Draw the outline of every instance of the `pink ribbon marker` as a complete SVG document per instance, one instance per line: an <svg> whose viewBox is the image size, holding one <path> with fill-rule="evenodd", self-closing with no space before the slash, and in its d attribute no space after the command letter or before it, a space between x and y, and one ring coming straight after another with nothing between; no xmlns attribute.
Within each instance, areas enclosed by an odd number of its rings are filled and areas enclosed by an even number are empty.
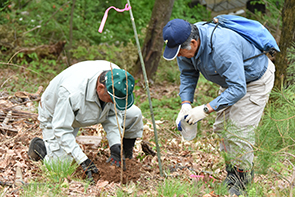
<svg viewBox="0 0 295 197"><path fill-rule="evenodd" d="M108 11L112 8L116 10L117 12L121 12L128 11L131 9L131 6L127 5L129 4L126 4L124 9L119 9L113 6L110 7L106 10L100 25L98 32L101 33L102 33L106 20L108 16Z"/></svg>
<svg viewBox="0 0 295 197"><path fill-rule="evenodd" d="M204 175L192 175L194 174L190 175L191 178L204 178ZM213 184L215 182L215 178L211 176L208 177L212 179L213 179ZM206 183L206 182L205 181L205 183Z"/></svg>

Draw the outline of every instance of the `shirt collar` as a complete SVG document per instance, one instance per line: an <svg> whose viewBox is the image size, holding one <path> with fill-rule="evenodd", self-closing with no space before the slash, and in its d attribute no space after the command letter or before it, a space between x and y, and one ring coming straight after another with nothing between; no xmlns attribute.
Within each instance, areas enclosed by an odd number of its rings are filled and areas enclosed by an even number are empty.
<svg viewBox="0 0 295 197"><path fill-rule="evenodd" d="M98 77L100 73L97 74L92 77L93 78L88 79L87 84L85 96L85 98L87 101L98 102L99 102L99 99L96 91L97 81Z"/></svg>

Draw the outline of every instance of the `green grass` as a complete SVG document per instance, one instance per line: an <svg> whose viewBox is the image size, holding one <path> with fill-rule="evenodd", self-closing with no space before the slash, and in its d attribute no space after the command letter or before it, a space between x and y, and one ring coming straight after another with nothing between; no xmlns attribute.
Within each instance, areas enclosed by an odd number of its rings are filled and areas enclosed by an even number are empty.
<svg viewBox="0 0 295 197"><path fill-rule="evenodd" d="M46 162L45 160L43 168L41 168L46 177L49 181L49 182L62 184L65 178L66 179L72 176L78 166L74 161L72 165L72 161L68 160L58 161L60 160L55 160L55 162Z"/></svg>
<svg viewBox="0 0 295 197"><path fill-rule="evenodd" d="M20 196L24 197L41 196L46 196L50 197L59 196L67 196L65 195L60 194L56 193L53 193L49 184L45 183L33 182L28 185L24 186L22 192L21 190Z"/></svg>
<svg viewBox="0 0 295 197"><path fill-rule="evenodd" d="M69 183L68 179L78 179L75 177L73 177L73 175L76 170L78 166L75 162L69 161L57 161L55 162L46 163L48 162L44 162L43 166L41 163L40 168L41 170L40 175L40 179L36 181L31 182L24 186L22 192L21 190L21 195L22 197L33 196L67 196L64 191L69 189ZM90 183L85 183L85 188L87 188L89 184ZM83 180L79 180L79 181L84 182Z"/></svg>

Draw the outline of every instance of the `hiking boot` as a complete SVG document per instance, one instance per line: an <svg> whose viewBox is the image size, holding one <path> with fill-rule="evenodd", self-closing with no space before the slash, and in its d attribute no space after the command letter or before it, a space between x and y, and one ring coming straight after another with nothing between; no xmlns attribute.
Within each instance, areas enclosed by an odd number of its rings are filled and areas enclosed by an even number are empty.
<svg viewBox="0 0 295 197"><path fill-rule="evenodd" d="M43 160L47 153L44 141L40 138L36 137L30 142L30 144L28 152L29 158L33 160L34 161L39 161L40 159Z"/></svg>
<svg viewBox="0 0 295 197"><path fill-rule="evenodd" d="M244 195L246 194L245 190L247 185L253 181L254 177L254 171L253 167L251 171L244 171L243 169L239 169L235 167L228 165L226 167L226 172L227 170L228 174L226 178L223 183L227 187L230 194L230 195L234 195L235 194L237 196Z"/></svg>
<svg viewBox="0 0 295 197"><path fill-rule="evenodd" d="M133 159L131 158L133 158L133 149L136 139L137 138L129 139L123 138L123 151L125 158Z"/></svg>
<svg viewBox="0 0 295 197"><path fill-rule="evenodd" d="M239 179L237 174L233 167L231 165L227 164L226 163L226 167L227 175L225 179L222 184L229 190Z"/></svg>

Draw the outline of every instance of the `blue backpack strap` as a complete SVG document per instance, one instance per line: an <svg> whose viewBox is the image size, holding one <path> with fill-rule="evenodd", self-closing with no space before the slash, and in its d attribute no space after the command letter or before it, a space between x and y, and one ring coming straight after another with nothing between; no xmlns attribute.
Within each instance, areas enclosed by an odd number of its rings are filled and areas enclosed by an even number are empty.
<svg viewBox="0 0 295 197"><path fill-rule="evenodd" d="M213 20L215 19L214 17L212 21L208 21L202 25L205 25L211 23L215 23L216 24L211 34L210 41L211 52L212 50L213 52L213 45L212 40L214 31L215 31L219 24L218 19L217 22Z"/></svg>
<svg viewBox="0 0 295 197"><path fill-rule="evenodd" d="M242 61L245 62L249 60L260 56L264 54L268 54L266 53L268 52L264 51L263 52L259 54L252 57L248 58Z"/></svg>

